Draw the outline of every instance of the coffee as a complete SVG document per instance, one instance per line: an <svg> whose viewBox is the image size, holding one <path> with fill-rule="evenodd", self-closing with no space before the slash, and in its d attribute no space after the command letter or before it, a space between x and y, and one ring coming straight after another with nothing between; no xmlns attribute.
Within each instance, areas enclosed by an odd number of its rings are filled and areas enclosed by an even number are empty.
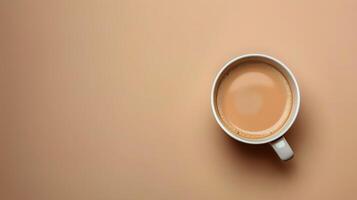
<svg viewBox="0 0 357 200"><path fill-rule="evenodd" d="M225 125L233 132L242 137L250 139L260 139L268 137L272 135L281 129L289 117L292 108L293 102L292 92L288 82L284 75L277 69L273 66L264 62L256 61L246 61L230 68L221 78L217 93L217 107L219 115Z"/></svg>

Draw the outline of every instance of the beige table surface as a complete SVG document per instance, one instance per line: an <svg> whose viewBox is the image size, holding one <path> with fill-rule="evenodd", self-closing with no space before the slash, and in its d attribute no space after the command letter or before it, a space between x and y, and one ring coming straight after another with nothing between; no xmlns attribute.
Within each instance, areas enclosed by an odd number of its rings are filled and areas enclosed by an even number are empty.
<svg viewBox="0 0 357 200"><path fill-rule="evenodd" d="M356 128L357 102L357 1L271 1L117 1L72 0L58 1L13 1L1 0L0 5L0 81L1 85L0 132L0 199L15 200L161 199L354 199L357 191L357 134ZM213 78L223 63L238 55L257 52L271 55L285 62L295 74L300 84L302 95L302 108L296 124L287 136L296 154L294 159L286 163L280 162L268 146L250 146L241 144L225 136L216 124L210 112L209 96Z"/></svg>

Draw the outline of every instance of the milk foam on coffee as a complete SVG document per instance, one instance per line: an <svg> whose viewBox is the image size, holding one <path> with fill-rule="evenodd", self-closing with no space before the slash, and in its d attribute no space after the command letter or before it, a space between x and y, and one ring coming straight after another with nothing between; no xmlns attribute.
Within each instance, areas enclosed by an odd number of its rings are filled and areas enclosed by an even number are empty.
<svg viewBox="0 0 357 200"><path fill-rule="evenodd" d="M224 123L231 131L242 137L252 139L258 139L268 137L277 132L285 123L289 117L292 106L292 93L288 82L282 73L274 67L266 63L257 61L248 61L243 63L238 64L228 71L221 80L218 88L217 101L218 112Z"/></svg>

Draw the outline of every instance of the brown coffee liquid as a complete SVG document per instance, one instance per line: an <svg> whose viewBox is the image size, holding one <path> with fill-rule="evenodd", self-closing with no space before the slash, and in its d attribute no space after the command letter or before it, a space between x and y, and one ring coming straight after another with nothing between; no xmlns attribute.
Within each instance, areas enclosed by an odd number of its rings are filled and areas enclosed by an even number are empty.
<svg viewBox="0 0 357 200"><path fill-rule="evenodd" d="M239 64L228 71L221 81L217 95L217 102L219 114L223 121L230 130L243 137L253 139L257 139L271 136L282 127L288 118L292 107L292 93L287 80L282 73L272 66L262 62L247 62Z"/></svg>

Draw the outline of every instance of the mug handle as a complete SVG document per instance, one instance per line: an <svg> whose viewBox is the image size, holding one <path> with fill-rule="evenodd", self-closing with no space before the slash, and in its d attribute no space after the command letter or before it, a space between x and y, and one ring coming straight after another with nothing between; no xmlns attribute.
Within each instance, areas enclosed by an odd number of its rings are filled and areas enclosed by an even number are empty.
<svg viewBox="0 0 357 200"><path fill-rule="evenodd" d="M277 154L281 160L285 161L289 160L294 156L294 152L292 150L290 146L284 137L282 137L276 140L271 142L270 144Z"/></svg>

